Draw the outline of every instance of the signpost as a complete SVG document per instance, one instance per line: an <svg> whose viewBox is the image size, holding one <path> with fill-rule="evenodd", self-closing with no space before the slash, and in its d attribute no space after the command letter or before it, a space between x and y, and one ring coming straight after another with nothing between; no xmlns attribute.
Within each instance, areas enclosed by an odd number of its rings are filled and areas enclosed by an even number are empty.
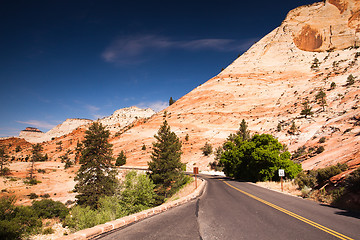
<svg viewBox="0 0 360 240"><path fill-rule="evenodd" d="M193 172L195 176L195 186L197 190L197 174L199 174L199 170L198 167L194 167L193 170Z"/></svg>
<svg viewBox="0 0 360 240"><path fill-rule="evenodd" d="M283 177L285 176L285 172L284 169L279 169L278 172L280 178L281 176L281 191L283 191Z"/></svg>

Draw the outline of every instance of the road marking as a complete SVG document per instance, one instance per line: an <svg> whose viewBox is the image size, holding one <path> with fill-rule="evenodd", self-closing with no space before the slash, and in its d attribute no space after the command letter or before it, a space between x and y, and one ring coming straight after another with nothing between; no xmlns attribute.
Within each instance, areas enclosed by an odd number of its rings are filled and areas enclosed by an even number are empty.
<svg viewBox="0 0 360 240"><path fill-rule="evenodd" d="M347 240L355 240L335 231L319 224L299 215L296 214L292 212L282 208L276 205L266 201L262 199L244 191L233 186L227 182L223 180L222 179L223 182L232 188L250 197L267 205L284 213L295 218L312 226L330 234L340 239Z"/></svg>

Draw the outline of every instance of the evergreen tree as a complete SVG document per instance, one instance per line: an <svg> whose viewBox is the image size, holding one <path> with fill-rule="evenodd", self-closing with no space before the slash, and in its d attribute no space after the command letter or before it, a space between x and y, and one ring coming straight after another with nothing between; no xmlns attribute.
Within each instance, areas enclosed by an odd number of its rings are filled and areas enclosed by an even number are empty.
<svg viewBox="0 0 360 240"><path fill-rule="evenodd" d="M83 144L78 141L77 144L76 148L75 149L75 159L74 164L78 164L76 163L79 162L81 157L81 153L83 149Z"/></svg>
<svg viewBox="0 0 360 240"><path fill-rule="evenodd" d="M42 156L41 152L43 149L42 147L39 143L37 144L32 145L32 149L31 164L29 172L29 177L31 181L33 179L34 169L34 162L42 161L44 157Z"/></svg>
<svg viewBox="0 0 360 240"><path fill-rule="evenodd" d="M158 196L157 203L163 202L165 198L170 196L175 193L177 189L185 183L186 179L183 173L183 169L185 168L185 164L181 163L181 143L179 139L175 133L171 131L169 126L166 120L164 120L163 124L160 128L155 136L154 136L157 141L153 143L153 151L151 157L152 161L148 162L150 172L150 177L153 181L156 186L155 190Z"/></svg>
<svg viewBox="0 0 360 240"><path fill-rule="evenodd" d="M312 108L309 103L309 100L307 99L302 103L303 107L303 108L300 114L303 115L304 115L305 119L308 115L309 116L313 115Z"/></svg>
<svg viewBox="0 0 360 240"><path fill-rule="evenodd" d="M209 156L212 152L213 150L211 144L210 145L207 141L204 146L201 148L200 148L202 151L204 156Z"/></svg>
<svg viewBox="0 0 360 240"><path fill-rule="evenodd" d="M4 175L5 171L4 170L5 168L4 167L7 163L9 156L5 153L5 149L4 147L0 147L0 168L1 166L0 171L0 175Z"/></svg>
<svg viewBox="0 0 360 240"><path fill-rule="evenodd" d="M248 126L245 120L243 118L242 121L240 125L239 132L238 130L237 135L241 137L243 141L244 140L245 142L245 140L249 140L250 138L250 131L248 130Z"/></svg>
<svg viewBox="0 0 360 240"><path fill-rule="evenodd" d="M126 164L126 159L127 159L125 154L123 150L122 150L118 156L116 160L116 161L115 165L117 166L121 166Z"/></svg>
<svg viewBox="0 0 360 240"><path fill-rule="evenodd" d="M175 104L175 99L174 101L172 97L170 97L169 102L169 106L171 106L174 102Z"/></svg>
<svg viewBox="0 0 360 240"><path fill-rule="evenodd" d="M325 106L327 105L326 98L326 94L323 90L322 88L317 94L315 97L316 97L316 99L320 105L323 109L324 112L325 110Z"/></svg>
<svg viewBox="0 0 360 240"><path fill-rule="evenodd" d="M107 142L110 134L108 130L105 130L101 123L94 122L85 133L85 139L83 142L84 147L81 153L82 155L80 159L81 166L75 179L79 182L75 185L75 189L79 195L76 196L78 205L82 205L89 206L95 210L98 206L99 198L103 196L110 196L114 194L117 183L116 177L116 172L111 162L113 160L112 155L112 145Z"/></svg>

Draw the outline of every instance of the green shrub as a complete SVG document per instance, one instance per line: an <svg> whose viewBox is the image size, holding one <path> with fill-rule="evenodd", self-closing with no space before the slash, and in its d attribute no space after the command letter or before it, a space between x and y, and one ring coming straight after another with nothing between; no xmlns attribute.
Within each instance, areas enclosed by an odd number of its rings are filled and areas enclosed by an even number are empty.
<svg viewBox="0 0 360 240"><path fill-rule="evenodd" d="M44 218L51 218L58 217L62 220L64 220L69 211L64 204L59 201L54 201L50 199L43 199L40 201L34 201L32 204L32 208L37 212L39 217Z"/></svg>
<svg viewBox="0 0 360 240"><path fill-rule="evenodd" d="M200 148L202 151L204 156L209 156L212 152L213 151L212 148L211 143L210 145L207 141L204 146L201 148Z"/></svg>
<svg viewBox="0 0 360 240"><path fill-rule="evenodd" d="M360 167L359 167L348 176L345 181L345 185L347 190L351 192L359 192L360 190Z"/></svg>
<svg viewBox="0 0 360 240"><path fill-rule="evenodd" d="M319 139L319 143L324 143L326 141L326 137L322 137Z"/></svg>
<svg viewBox="0 0 360 240"><path fill-rule="evenodd" d="M34 193L31 193L28 195L30 199L37 199L39 196L38 195Z"/></svg>
<svg viewBox="0 0 360 240"><path fill-rule="evenodd" d="M325 149L323 146L319 146L316 151L317 155L318 154L322 153Z"/></svg>
<svg viewBox="0 0 360 240"><path fill-rule="evenodd" d="M310 188L314 188L316 186L317 182L317 172L313 170L311 170L307 172L307 173L303 171L299 173L295 179L295 183L297 184L299 189L302 189L306 186Z"/></svg>
<svg viewBox="0 0 360 240"><path fill-rule="evenodd" d="M355 78L351 73L347 78L347 82L346 80L347 84L345 85L349 86L354 84L355 82Z"/></svg>
<svg viewBox="0 0 360 240"><path fill-rule="evenodd" d="M48 227L44 229L43 232L44 235L53 234L55 232L54 229L50 228L52 227Z"/></svg>
<svg viewBox="0 0 360 240"><path fill-rule="evenodd" d="M39 196L42 198L49 198L50 196L51 195L47 193Z"/></svg>
<svg viewBox="0 0 360 240"><path fill-rule="evenodd" d="M143 143L142 150L146 150L146 145L144 144Z"/></svg>
<svg viewBox="0 0 360 240"><path fill-rule="evenodd" d="M331 89L335 89L336 85L335 81L334 83L333 81L330 86Z"/></svg>
<svg viewBox="0 0 360 240"><path fill-rule="evenodd" d="M3 167L3 168L0 173L0 175L5 176L5 175L9 175L11 172L11 170L7 167Z"/></svg>
<svg viewBox="0 0 360 240"><path fill-rule="evenodd" d="M15 197L2 197L0 200L0 239L19 239L27 235L32 234L38 232L42 225L42 221L38 217L35 211L29 206L14 206L15 201Z"/></svg>

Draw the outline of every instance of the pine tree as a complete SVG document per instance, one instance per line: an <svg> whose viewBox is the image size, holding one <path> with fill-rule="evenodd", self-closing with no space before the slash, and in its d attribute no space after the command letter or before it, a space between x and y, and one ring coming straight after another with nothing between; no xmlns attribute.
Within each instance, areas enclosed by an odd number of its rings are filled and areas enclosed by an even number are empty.
<svg viewBox="0 0 360 240"><path fill-rule="evenodd" d="M42 156L41 152L43 149L42 147L39 143L37 144L32 145L32 151L31 164L29 172L29 176L30 180L33 180L34 168L34 162L42 161L44 157Z"/></svg>
<svg viewBox="0 0 360 240"><path fill-rule="evenodd" d="M316 99L320 105L323 109L324 112L325 110L325 106L327 105L326 98L326 94L323 90L322 88L317 94L315 97L316 97Z"/></svg>
<svg viewBox="0 0 360 240"><path fill-rule="evenodd" d="M81 157L81 153L83 149L83 144L78 141L77 144L77 145L75 149L75 157L74 164L78 164L76 163L79 162Z"/></svg>
<svg viewBox="0 0 360 240"><path fill-rule="evenodd" d="M176 134L170 130L170 126L168 124L166 120L164 120L163 125L159 129L156 135L154 136L157 141L153 143L153 151L151 157L152 161L148 162L150 172L150 177L156 185L156 192L158 196L157 203L163 202L165 198L170 196L175 193L178 188L184 184L185 178L183 172L185 166L181 161L181 153L182 155L181 146L182 146L180 141Z"/></svg>
<svg viewBox="0 0 360 240"><path fill-rule="evenodd" d="M171 106L174 102L175 104L175 100L171 97L170 96L169 102L169 106Z"/></svg>
<svg viewBox="0 0 360 240"><path fill-rule="evenodd" d="M115 165L117 166L121 166L126 164L126 159L127 159L125 154L123 150L122 150L118 156L116 160L116 161Z"/></svg>
<svg viewBox="0 0 360 240"><path fill-rule="evenodd" d="M0 147L0 168L1 166L0 171L0 175L4 175L5 171L4 170L5 168L4 167L7 163L9 156L5 153L5 149L4 147Z"/></svg>
<svg viewBox="0 0 360 240"><path fill-rule="evenodd" d="M300 114L303 115L304 115L305 118L310 115L310 116L313 115L312 108L309 103L308 99L307 99L302 103L303 107L303 108Z"/></svg>
<svg viewBox="0 0 360 240"><path fill-rule="evenodd" d="M245 120L243 118L242 121L240 125L239 132L238 130L237 135L241 136L242 140L249 140L250 138L250 131L248 130L248 126Z"/></svg>
<svg viewBox="0 0 360 240"><path fill-rule="evenodd" d="M112 145L107 142L110 134L108 130L105 130L101 123L94 122L85 133L85 139L83 142L84 147L81 153L82 155L80 159L81 166L75 179L79 182L75 185L75 189L79 195L76 196L78 205L82 205L89 206L95 210L98 206L99 198L103 196L111 196L115 193L115 189L117 184L116 176L116 172L111 162L113 160L112 155Z"/></svg>

